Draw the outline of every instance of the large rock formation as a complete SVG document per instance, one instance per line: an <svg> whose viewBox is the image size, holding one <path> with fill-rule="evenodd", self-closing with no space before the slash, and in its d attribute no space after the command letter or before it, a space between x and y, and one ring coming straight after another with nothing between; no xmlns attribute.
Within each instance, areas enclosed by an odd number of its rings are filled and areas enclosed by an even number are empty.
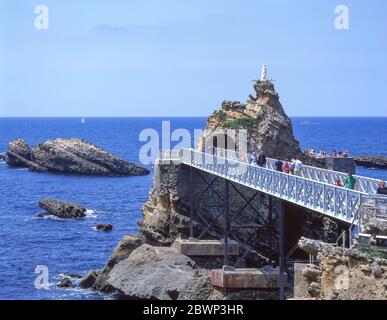
<svg viewBox="0 0 387 320"><path fill-rule="evenodd" d="M304 158L300 148L299 142L295 139L293 133L292 122L286 114L280 102L278 93L275 91L274 84L270 81L265 80L263 81L256 81L254 88L257 95L250 97L246 104L242 104L238 101L224 101L220 109L215 111L208 119L205 133L198 146L201 149L206 146L216 144L219 148L219 143L213 142L214 136L218 136L217 129L247 129L247 151L252 152L263 151L266 156L283 159L296 157L302 159ZM237 133L235 143L239 149L244 150L244 146L239 146L238 133Z"/></svg>
<svg viewBox="0 0 387 320"><path fill-rule="evenodd" d="M82 206L81 205L63 201L54 199L43 199L39 201L39 207L51 214L62 219L81 218L85 217L87 209Z"/></svg>
<svg viewBox="0 0 387 320"><path fill-rule="evenodd" d="M30 150L28 144L23 140L18 139L9 143L9 147L5 159L10 166L26 167L34 171L43 172L55 172L77 174L103 176L132 176L149 174L149 170L130 162L117 158L103 149L97 146L80 139L72 139L58 138L58 139L39 144Z"/></svg>

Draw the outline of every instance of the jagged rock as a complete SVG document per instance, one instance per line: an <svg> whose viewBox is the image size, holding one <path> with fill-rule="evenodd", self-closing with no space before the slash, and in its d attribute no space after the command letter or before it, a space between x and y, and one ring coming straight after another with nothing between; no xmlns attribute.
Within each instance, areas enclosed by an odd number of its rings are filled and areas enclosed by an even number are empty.
<svg viewBox="0 0 387 320"><path fill-rule="evenodd" d="M10 142L9 141L8 147L8 151L5 156L4 159L9 165L19 167L25 167L27 162L31 160L31 152L30 148L28 144L25 140L19 139L17 139Z"/></svg>
<svg viewBox="0 0 387 320"><path fill-rule="evenodd" d="M39 207L45 210L49 213L57 217L64 219L77 218L81 218L86 216L87 209L81 206L81 205L54 199L43 199L39 201Z"/></svg>
<svg viewBox="0 0 387 320"><path fill-rule="evenodd" d="M97 224L96 226L96 230L101 231L107 232L112 230L113 228L114 227L110 224Z"/></svg>
<svg viewBox="0 0 387 320"><path fill-rule="evenodd" d="M39 144L30 151L26 142L20 139L10 142L6 158L7 164L26 167L32 170L42 172L56 172L76 174L103 176L125 176L144 175L149 174L149 170L130 162L122 160L114 156L103 149L81 139L72 139L58 138L58 139Z"/></svg>
<svg viewBox="0 0 387 320"><path fill-rule="evenodd" d="M320 284L315 282L312 282L308 287L308 291L311 296L316 298L320 296L321 288Z"/></svg>
<svg viewBox="0 0 387 320"><path fill-rule="evenodd" d="M74 287L74 286L72 282L69 278L65 278L61 280L57 285L57 287L62 288L69 288Z"/></svg>
<svg viewBox="0 0 387 320"><path fill-rule="evenodd" d="M314 268L308 267L310 268L305 268L302 272L303 277L304 277L310 282L319 282L319 281L322 271Z"/></svg>
<svg viewBox="0 0 387 320"><path fill-rule="evenodd" d="M383 269L378 263L374 263L371 268L372 274L373 274L375 278L379 279L382 278L384 271Z"/></svg>
<svg viewBox="0 0 387 320"><path fill-rule="evenodd" d="M374 235L378 235L387 236L387 219L373 218L371 218L366 222L365 227L365 232Z"/></svg>
<svg viewBox="0 0 387 320"><path fill-rule="evenodd" d="M312 256L317 256L318 254L322 249L323 243L320 241L318 241L310 239L305 238L301 238L298 243L299 248L309 254L314 255Z"/></svg>
<svg viewBox="0 0 387 320"><path fill-rule="evenodd" d="M263 151L267 157L286 159L287 158L296 158L303 159L305 158L300 148L299 142L294 137L292 123L290 119L285 113L279 100L279 96L276 92L273 83L269 81L257 81L254 86L256 93L256 98L250 97L247 104L243 105L238 102L223 102L221 108L210 116L207 121L206 132L199 142L198 147L200 150L212 143L213 136L217 136L216 129L248 129L247 152ZM238 147L238 133L235 142Z"/></svg>
<svg viewBox="0 0 387 320"><path fill-rule="evenodd" d="M379 168L386 169L387 167L387 157L383 156L359 156L354 158L356 165L362 166L364 167Z"/></svg>
<svg viewBox="0 0 387 320"><path fill-rule="evenodd" d="M120 292L127 297L141 299L161 299L165 300L188 299L207 299L212 289L207 273L197 272L195 261L177 252L174 248L166 247L153 247L145 244L134 250L128 258L123 260L113 267L109 275L108 283Z"/></svg>
<svg viewBox="0 0 387 320"><path fill-rule="evenodd" d="M82 278L78 286L84 289L88 289L93 287L97 279L101 272L100 270L91 270Z"/></svg>
<svg viewBox="0 0 387 320"><path fill-rule="evenodd" d="M102 271L98 274L97 278L93 284L93 289L104 292L113 292L115 289L107 283L109 273L114 266L119 262L129 257L133 250L144 244L144 239L134 236L129 235L124 237L120 242L108 260L107 264Z"/></svg>

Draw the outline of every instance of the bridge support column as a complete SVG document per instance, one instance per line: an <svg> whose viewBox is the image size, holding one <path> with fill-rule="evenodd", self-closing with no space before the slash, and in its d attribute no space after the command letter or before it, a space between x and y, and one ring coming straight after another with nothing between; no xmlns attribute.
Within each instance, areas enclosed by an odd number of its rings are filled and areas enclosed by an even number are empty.
<svg viewBox="0 0 387 320"><path fill-rule="evenodd" d="M229 230L229 184L227 179L224 180L225 184L224 205L224 266L228 266L229 265L228 246L229 238L228 240Z"/></svg>
<svg viewBox="0 0 387 320"><path fill-rule="evenodd" d="M280 219L279 245L279 256L280 278L280 291L279 289L280 296L280 300L285 300L285 279L284 275L285 269L285 246L284 242L285 238L285 218L284 205L282 201L281 200Z"/></svg>
<svg viewBox="0 0 387 320"><path fill-rule="evenodd" d="M192 189L193 183L193 168L191 167L189 167L189 192L190 210L190 221L189 230L190 238L193 238L193 232L194 224L193 220L194 216L194 200L193 187Z"/></svg>

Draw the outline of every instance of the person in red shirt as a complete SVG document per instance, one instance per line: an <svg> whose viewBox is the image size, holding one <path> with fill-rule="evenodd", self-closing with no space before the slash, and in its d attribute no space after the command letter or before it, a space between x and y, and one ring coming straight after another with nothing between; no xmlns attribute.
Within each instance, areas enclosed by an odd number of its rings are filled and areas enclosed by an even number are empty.
<svg viewBox="0 0 387 320"><path fill-rule="evenodd" d="M343 185L340 179L338 177L335 181L335 186L342 187L343 187Z"/></svg>
<svg viewBox="0 0 387 320"><path fill-rule="evenodd" d="M287 174L291 173L290 172L290 164L288 159L287 159L284 164L282 169L283 169L282 171Z"/></svg>

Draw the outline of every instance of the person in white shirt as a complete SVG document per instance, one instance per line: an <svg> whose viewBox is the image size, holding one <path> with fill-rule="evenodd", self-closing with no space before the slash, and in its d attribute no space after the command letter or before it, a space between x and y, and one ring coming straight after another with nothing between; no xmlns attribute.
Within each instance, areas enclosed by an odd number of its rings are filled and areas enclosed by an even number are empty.
<svg viewBox="0 0 387 320"><path fill-rule="evenodd" d="M299 176L301 176L303 164L301 161L297 159L297 160L294 161L294 175Z"/></svg>

